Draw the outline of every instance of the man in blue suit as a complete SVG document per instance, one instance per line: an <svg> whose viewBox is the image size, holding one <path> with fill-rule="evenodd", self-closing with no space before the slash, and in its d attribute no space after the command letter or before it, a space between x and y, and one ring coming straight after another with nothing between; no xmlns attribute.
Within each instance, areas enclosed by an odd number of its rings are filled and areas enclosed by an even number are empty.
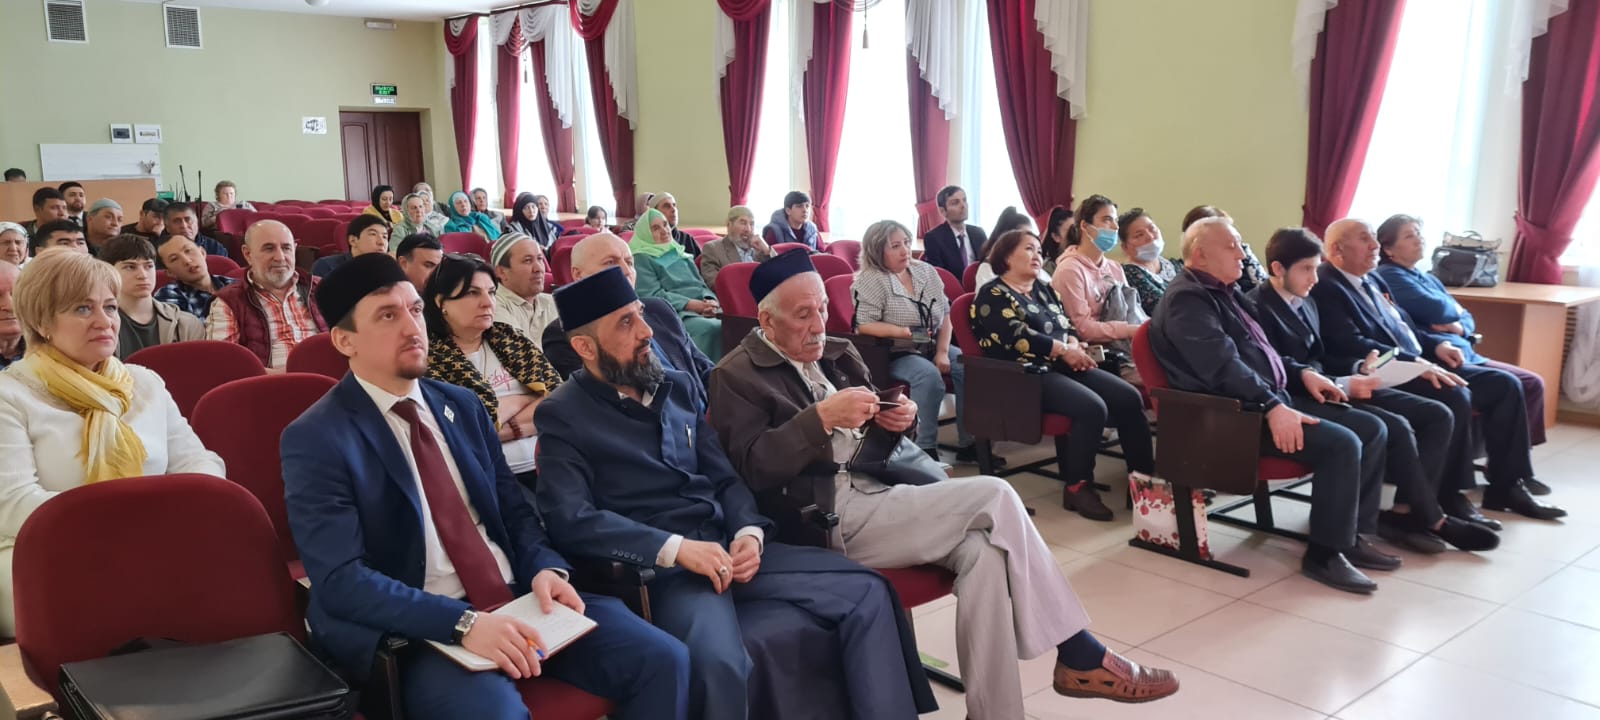
<svg viewBox="0 0 1600 720"><path fill-rule="evenodd" d="M472 673L425 646L401 661L404 711L411 718L529 718L513 680L546 674L616 703L615 718L685 718L688 666L683 644L633 615L617 600L580 594L568 583L568 563L551 548L538 519L506 465L495 430L480 400L468 390L425 378L427 349L419 295L392 257L374 253L352 259L328 275L315 300L332 323L332 344L349 359L351 373L284 431L281 446L288 519L313 589L308 615L314 643L343 674L361 682L384 635L457 644L498 664L500 672ZM543 606L566 605L599 622L595 630L546 662L538 632L522 622L486 611L531 591Z"/></svg>
<svg viewBox="0 0 1600 720"><path fill-rule="evenodd" d="M1320 329L1333 367L1357 367L1366 354L1397 349L1400 359L1434 361L1455 371L1436 366L1423 376L1398 388L1444 403L1451 409L1454 421L1448 461L1440 489L1440 503L1447 514L1499 531L1500 522L1482 515L1461 492L1475 487L1471 433L1474 411L1481 413L1488 461L1486 476L1490 484L1483 494L1484 508L1514 512L1531 518L1551 520L1566 516L1566 510L1536 501L1524 484L1533 474L1529 429L1521 384L1512 374L1489 366L1464 364L1462 352L1449 335L1418 325L1404 308L1396 304L1384 279L1376 272L1380 247L1372 229L1361 220L1342 219L1329 226L1327 233L1327 261L1319 270L1319 281L1311 293L1321 310Z"/></svg>
<svg viewBox="0 0 1600 720"><path fill-rule="evenodd" d="M649 343L665 369L682 371L688 375L692 391L702 403L706 402L705 380L715 365L690 339L676 310L665 300L658 298L642 298L644 318L655 334ZM621 268L631 285L636 282L632 253L627 243L613 233L603 232L590 235L574 245L571 255L571 277L576 280L612 267ZM564 380L583 367L583 361L573 349L560 318L547 325L542 338L542 350Z"/></svg>
<svg viewBox="0 0 1600 720"><path fill-rule="evenodd" d="M652 333L633 288L619 268L593 274L556 292L557 309L584 367L544 401L535 420L540 439L538 502L552 539L563 551L659 568L649 588L654 623L687 643L690 656L690 715L705 720L745 720L750 714L748 684L753 666L742 639L739 617L754 606L777 610L771 621L809 624L832 629L837 645L828 670L843 676L849 716L861 720L909 719L935 707L903 612L889 584L875 572L823 548L789 546L767 539L776 526L757 512L754 496L734 471L706 417L706 405L692 393L688 374L663 370L650 346ZM790 703L808 703L810 698L798 692Z"/></svg>
<svg viewBox="0 0 1600 720"><path fill-rule="evenodd" d="M923 261L951 272L957 279L962 279L967 265L984 260L977 253L987 242L987 236L982 228L965 224L969 218L969 208L964 190L956 186L949 186L940 190L936 197L937 204L946 222L930 230L923 236L924 252Z"/></svg>

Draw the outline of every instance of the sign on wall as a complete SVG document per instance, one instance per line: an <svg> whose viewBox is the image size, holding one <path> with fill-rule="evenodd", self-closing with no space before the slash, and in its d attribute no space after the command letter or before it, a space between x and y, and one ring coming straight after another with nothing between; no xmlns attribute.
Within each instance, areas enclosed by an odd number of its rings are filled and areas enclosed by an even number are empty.
<svg viewBox="0 0 1600 720"><path fill-rule="evenodd" d="M398 86L395 84L381 84L375 83L371 85L371 90L374 104L387 105L392 105L396 104L398 95Z"/></svg>
<svg viewBox="0 0 1600 720"><path fill-rule="evenodd" d="M326 117L302 117L302 126L303 134L310 135L326 135L328 130Z"/></svg>

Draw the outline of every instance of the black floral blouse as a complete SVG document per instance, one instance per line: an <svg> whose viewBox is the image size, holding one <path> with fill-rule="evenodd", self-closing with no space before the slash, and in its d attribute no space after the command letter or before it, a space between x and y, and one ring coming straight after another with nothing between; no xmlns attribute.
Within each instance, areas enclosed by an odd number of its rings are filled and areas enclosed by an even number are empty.
<svg viewBox="0 0 1600 720"><path fill-rule="evenodd" d="M495 355L503 368L535 396L543 396L554 390L563 380L536 344L509 324L496 322L484 333L483 341ZM429 347L428 377L472 390L484 404L492 420L498 425L498 399L493 388L451 338L433 338Z"/></svg>
<svg viewBox="0 0 1600 720"><path fill-rule="evenodd" d="M1029 295L1020 294L998 277L978 288L969 312L969 324L985 357L1015 361L1025 365L1047 367L1052 365L1050 354L1055 340L1067 344L1076 336L1064 311L1060 298L1049 284L1035 281Z"/></svg>
<svg viewBox="0 0 1600 720"><path fill-rule="evenodd" d="M1142 308L1147 316L1153 317L1157 305L1163 296L1167 285L1184 269L1182 260L1172 260L1162 257L1160 261L1160 271L1155 273L1135 263L1126 263L1122 265L1128 284L1136 290Z"/></svg>

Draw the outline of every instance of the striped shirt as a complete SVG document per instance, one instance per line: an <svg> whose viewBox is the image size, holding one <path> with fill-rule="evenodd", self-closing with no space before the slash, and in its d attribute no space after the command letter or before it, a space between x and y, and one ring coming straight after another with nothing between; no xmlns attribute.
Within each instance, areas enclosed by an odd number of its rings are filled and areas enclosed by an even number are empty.
<svg viewBox="0 0 1600 720"><path fill-rule="evenodd" d="M271 350L268 368L283 368L291 350L303 340L320 332L308 306L301 299L297 287L291 284L280 301L255 282L253 274L246 273L252 303L264 310ZM206 338L238 344L240 339L239 331L232 313L226 303L215 299L207 318Z"/></svg>

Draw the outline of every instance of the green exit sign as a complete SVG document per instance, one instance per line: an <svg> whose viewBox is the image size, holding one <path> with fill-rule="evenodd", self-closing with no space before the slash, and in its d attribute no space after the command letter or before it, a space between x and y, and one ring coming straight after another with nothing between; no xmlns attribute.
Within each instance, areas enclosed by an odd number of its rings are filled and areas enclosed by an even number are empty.
<svg viewBox="0 0 1600 720"><path fill-rule="evenodd" d="M396 97L398 94L398 87L394 84L371 84L372 95L376 97Z"/></svg>

